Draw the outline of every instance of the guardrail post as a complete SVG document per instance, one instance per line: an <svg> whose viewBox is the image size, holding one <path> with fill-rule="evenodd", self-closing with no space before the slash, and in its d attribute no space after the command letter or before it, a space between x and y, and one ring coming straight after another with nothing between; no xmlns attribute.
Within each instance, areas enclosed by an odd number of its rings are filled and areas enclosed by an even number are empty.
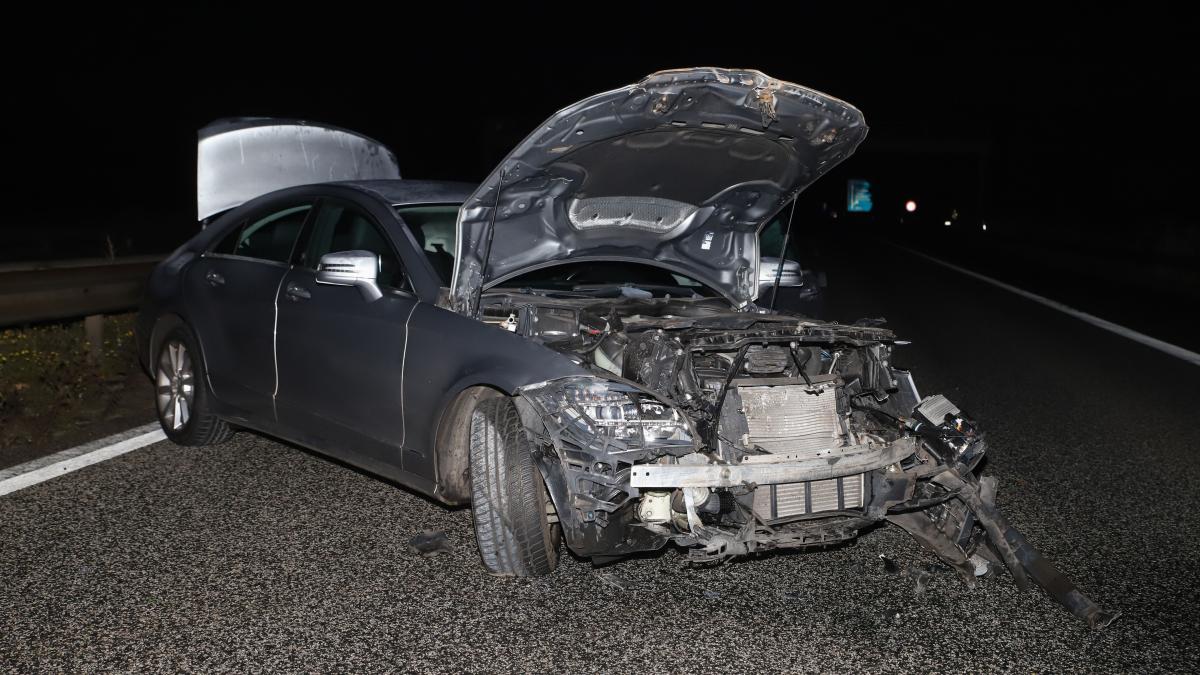
<svg viewBox="0 0 1200 675"><path fill-rule="evenodd" d="M89 358L94 362L99 363L102 354L103 340L103 333L104 315L89 315L84 320L84 325L86 337L89 344Z"/></svg>

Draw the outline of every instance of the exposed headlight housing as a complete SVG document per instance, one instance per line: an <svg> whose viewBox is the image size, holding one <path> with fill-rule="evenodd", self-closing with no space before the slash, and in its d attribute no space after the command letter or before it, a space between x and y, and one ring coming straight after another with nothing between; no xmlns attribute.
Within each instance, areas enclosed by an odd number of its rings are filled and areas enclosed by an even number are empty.
<svg viewBox="0 0 1200 675"><path fill-rule="evenodd" d="M526 395L535 395L547 410L556 412L564 425L583 427L589 432L627 443L632 447L644 447L668 445L692 445L692 440L687 419L678 409L626 384L595 378L574 378L569 380L549 382L539 386L537 391L525 391Z"/></svg>

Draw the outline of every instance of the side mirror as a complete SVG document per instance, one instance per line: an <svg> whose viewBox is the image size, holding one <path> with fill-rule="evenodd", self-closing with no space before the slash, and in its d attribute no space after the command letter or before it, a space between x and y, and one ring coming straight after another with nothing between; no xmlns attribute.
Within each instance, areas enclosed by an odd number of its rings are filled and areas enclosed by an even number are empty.
<svg viewBox="0 0 1200 675"><path fill-rule="evenodd" d="M804 275L798 262L790 259L783 259L782 264L782 274L778 273L781 263L779 258L763 256L760 260L759 282L760 292L764 292L774 287L777 275L779 275L779 284L780 288L795 287L800 287L805 285Z"/></svg>
<svg viewBox="0 0 1200 675"><path fill-rule="evenodd" d="M358 287L368 302L380 299L383 296L377 281L380 269L380 259L377 254L362 250L330 252L320 258L316 279L317 283L329 285Z"/></svg>

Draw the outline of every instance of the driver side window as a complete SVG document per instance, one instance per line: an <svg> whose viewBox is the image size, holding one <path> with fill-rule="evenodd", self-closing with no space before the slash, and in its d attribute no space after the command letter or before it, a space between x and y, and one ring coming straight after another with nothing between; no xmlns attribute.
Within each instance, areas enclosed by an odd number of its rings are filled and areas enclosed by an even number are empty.
<svg viewBox="0 0 1200 675"><path fill-rule="evenodd" d="M368 215L355 206L342 202L327 200L321 205L307 242L300 254L297 265L315 271L322 256L332 252L363 250L378 254L380 261L378 281L380 286L398 290L410 290L398 257L382 230Z"/></svg>

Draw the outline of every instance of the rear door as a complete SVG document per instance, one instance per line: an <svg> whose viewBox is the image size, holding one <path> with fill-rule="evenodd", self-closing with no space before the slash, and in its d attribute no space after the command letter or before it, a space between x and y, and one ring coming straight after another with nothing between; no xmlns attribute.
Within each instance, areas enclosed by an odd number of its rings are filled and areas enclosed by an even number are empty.
<svg viewBox="0 0 1200 675"><path fill-rule="evenodd" d="M274 338L277 295L298 237L313 208L313 200L293 199L273 201L249 215L226 235L190 269L185 280L185 295L193 328L200 340L212 389L219 400L242 411L246 417L263 422L273 421L272 399L275 393Z"/></svg>
<svg viewBox="0 0 1200 675"><path fill-rule="evenodd" d="M408 321L417 304L396 249L381 222L363 205L350 200L324 198L295 258L296 264L285 276L280 292L277 339L279 389L276 400L280 424L299 441L341 456L354 463L387 473L385 467L400 469L405 428L402 386ZM367 250L380 255L379 285L384 296L369 302L357 287L316 284L316 268L321 257L329 252Z"/></svg>

